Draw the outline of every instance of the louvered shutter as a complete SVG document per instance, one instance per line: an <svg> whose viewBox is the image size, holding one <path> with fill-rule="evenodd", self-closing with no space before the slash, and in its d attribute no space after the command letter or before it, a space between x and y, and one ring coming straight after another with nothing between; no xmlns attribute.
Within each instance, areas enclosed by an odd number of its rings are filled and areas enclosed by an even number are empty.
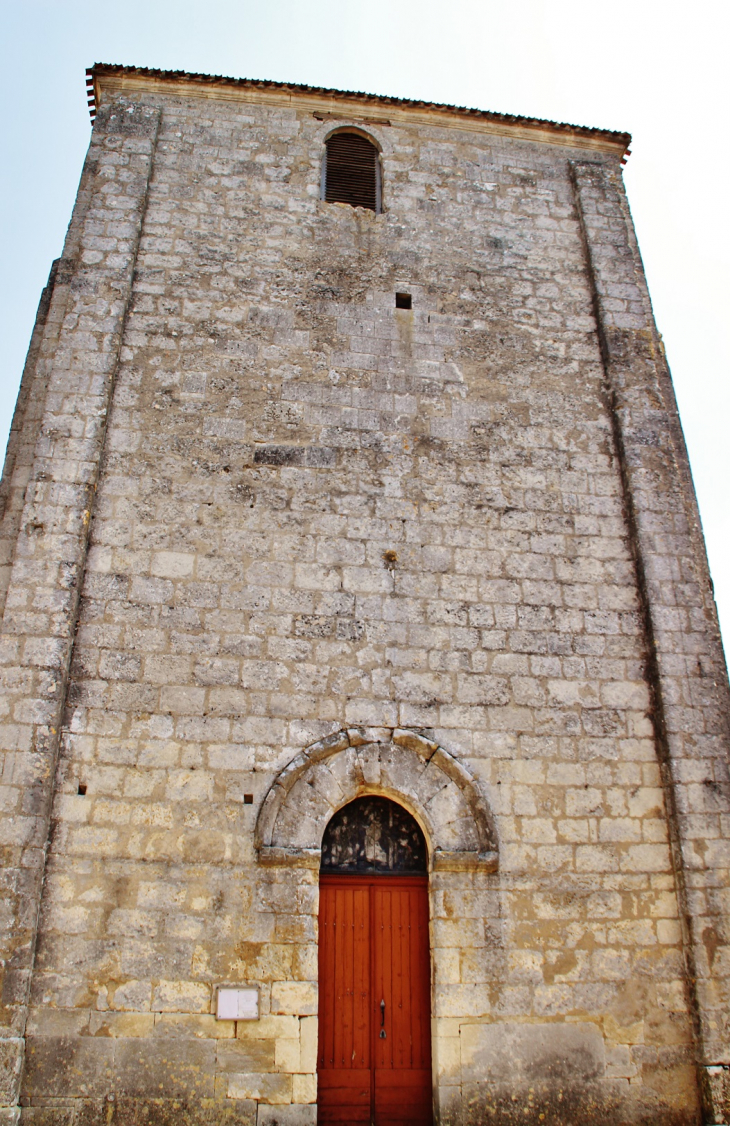
<svg viewBox="0 0 730 1126"><path fill-rule="evenodd" d="M332 136L327 142L325 181L325 200L329 202L339 202L378 211L378 154L376 148L365 138L353 133L339 133Z"/></svg>

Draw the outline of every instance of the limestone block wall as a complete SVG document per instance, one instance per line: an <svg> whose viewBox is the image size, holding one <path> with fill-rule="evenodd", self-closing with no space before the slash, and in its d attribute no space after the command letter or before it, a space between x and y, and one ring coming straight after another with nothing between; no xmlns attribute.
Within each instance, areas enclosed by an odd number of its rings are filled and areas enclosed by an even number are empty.
<svg viewBox="0 0 730 1126"><path fill-rule="evenodd" d="M308 1124L316 1120L318 842L330 812L355 792L386 792L411 808L429 839L435 1112L441 1124L526 1121L679 1124L723 1120L721 1081L730 1058L727 1018L727 683L683 446L620 183L619 154L378 107L368 122L344 99L318 110L308 95L171 88L130 79L103 87L65 306L12 564L3 631L8 852L19 894L8 925L7 1030L6 1122L225 1122ZM383 214L319 201L322 145L334 126L355 121L382 149ZM216 1021L217 986L258 984L261 1021ZM300 784L286 774L315 760L327 746L327 766ZM413 310L395 309L395 291L412 293Z"/></svg>
<svg viewBox="0 0 730 1126"><path fill-rule="evenodd" d="M61 722L85 563L92 503L99 472L108 413L145 205L159 111L128 106L122 114L107 115L105 126L93 137L62 261L55 272L53 292L42 305L24 375L3 484L4 513L1 534L3 557L2 690L3 811L2 1020L0 1027L0 1105L4 1119L15 1122L31 978Z"/></svg>

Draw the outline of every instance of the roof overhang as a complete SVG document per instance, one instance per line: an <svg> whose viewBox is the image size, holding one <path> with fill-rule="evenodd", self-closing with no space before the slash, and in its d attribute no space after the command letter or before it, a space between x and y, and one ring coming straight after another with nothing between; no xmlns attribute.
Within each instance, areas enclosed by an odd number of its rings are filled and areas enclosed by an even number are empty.
<svg viewBox="0 0 730 1126"><path fill-rule="evenodd" d="M480 132L517 139L613 154L621 160L628 155L631 136L627 133L428 102L269 81L261 81L97 63L87 71L87 88L90 113L93 121L98 106L109 96L148 93L177 97L200 97L213 100L291 106L319 117L382 125L416 123L472 132Z"/></svg>

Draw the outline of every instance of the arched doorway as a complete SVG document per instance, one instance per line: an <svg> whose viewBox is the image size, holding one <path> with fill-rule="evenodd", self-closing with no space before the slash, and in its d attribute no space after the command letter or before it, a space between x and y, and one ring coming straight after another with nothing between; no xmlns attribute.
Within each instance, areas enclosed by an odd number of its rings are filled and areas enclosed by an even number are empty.
<svg viewBox="0 0 730 1126"><path fill-rule="evenodd" d="M403 807L381 796L362 796L352 801L334 814L324 833L320 874L319 969L318 1122L324 1126L348 1126L364 1122L376 1126L432 1126L430 975L427 848L420 826Z"/></svg>

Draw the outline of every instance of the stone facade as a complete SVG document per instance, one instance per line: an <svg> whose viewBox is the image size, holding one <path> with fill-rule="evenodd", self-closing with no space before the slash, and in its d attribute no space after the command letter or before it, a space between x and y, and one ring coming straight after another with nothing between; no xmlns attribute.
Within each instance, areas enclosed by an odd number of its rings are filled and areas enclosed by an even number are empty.
<svg viewBox="0 0 730 1126"><path fill-rule="evenodd" d="M381 793L402 802L419 820L429 844L435 1117L444 1126L530 1122L660 1126L730 1121L728 683L686 453L621 181L626 136L338 92L101 67L93 73L98 112L67 243L41 302L8 451L2 493L3 988L1 1121L33 1124L232 1123L308 1126L316 1121L318 848L329 816L357 793ZM383 214L320 200L320 168L327 135L347 124L363 130L381 150ZM258 985L259 1021L216 1020L217 986ZM395 291L411 293L413 310L394 308Z"/></svg>

